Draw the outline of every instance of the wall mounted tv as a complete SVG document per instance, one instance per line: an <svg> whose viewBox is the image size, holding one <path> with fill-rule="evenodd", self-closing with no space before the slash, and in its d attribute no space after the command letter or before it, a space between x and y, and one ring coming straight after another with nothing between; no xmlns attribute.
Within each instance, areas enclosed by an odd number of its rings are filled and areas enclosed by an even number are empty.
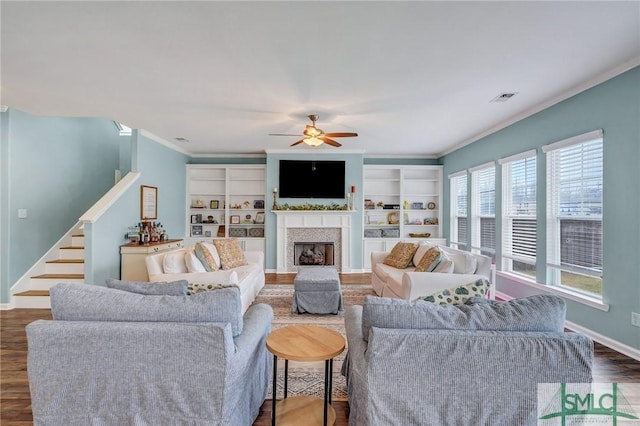
<svg viewBox="0 0 640 426"><path fill-rule="evenodd" d="M280 160L279 167L279 197L284 198L315 198L320 199L345 198L345 161L325 161L289 160Z"/></svg>

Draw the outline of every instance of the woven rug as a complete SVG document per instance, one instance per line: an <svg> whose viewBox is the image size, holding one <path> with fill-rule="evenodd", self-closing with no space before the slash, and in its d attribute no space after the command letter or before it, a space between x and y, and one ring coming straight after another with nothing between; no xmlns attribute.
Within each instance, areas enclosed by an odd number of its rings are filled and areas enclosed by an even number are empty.
<svg viewBox="0 0 640 426"><path fill-rule="evenodd" d="M346 338L344 323L344 311L336 315L300 314L290 312L293 293L293 284L286 285L266 285L258 295L254 303L266 303L272 307L274 312L273 330L291 325L315 325L324 327L340 332ZM306 363L289 361L288 396L301 395L310 395L322 398L324 393L324 362L314 362ZM343 306L363 304L365 295L375 295L371 285L342 285ZM333 372L333 390L332 395L334 400L347 400L347 392L345 378L339 373L346 354L346 350L334 359ZM284 361L278 360L277 398L282 398L284 390ZM267 399L271 399L271 385L268 393Z"/></svg>

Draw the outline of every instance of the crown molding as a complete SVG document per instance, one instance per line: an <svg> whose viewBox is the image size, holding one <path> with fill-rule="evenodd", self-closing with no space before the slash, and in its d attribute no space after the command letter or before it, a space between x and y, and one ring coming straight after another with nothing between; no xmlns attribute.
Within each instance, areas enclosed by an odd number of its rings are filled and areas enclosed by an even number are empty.
<svg viewBox="0 0 640 426"><path fill-rule="evenodd" d="M313 148L309 147L307 150L303 149L269 149L265 150L266 155L273 154L303 154L307 153L312 154L318 154L322 155L327 154L364 154L365 150L361 149L323 149Z"/></svg>

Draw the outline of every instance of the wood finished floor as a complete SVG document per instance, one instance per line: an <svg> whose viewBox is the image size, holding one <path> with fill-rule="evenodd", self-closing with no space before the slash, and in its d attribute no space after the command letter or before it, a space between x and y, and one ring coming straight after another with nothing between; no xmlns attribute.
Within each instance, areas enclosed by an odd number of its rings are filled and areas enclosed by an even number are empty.
<svg viewBox="0 0 640 426"><path fill-rule="evenodd" d="M0 311L0 425L5 426L13 426L32 425L32 417L26 368L27 346L24 328L29 323L38 319L51 319L50 309L16 309L7 311ZM627 382L640 383L640 362L612 350L602 345L595 343L594 382ZM349 406L347 402L333 402L336 413L336 426L348 425ZM370 282L370 274L346 274L341 276L342 285L357 284L365 284ZM254 426L265 426L270 425L271 406L270 401L265 401ZM267 284L289 284L293 282L294 274L266 274Z"/></svg>

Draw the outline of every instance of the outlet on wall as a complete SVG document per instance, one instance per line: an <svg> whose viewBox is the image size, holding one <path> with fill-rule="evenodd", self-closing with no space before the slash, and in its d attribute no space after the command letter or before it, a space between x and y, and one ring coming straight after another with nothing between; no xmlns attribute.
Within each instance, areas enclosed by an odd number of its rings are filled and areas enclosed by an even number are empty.
<svg viewBox="0 0 640 426"><path fill-rule="evenodd" d="M640 313L632 312L631 315L632 317L631 321L632 325L637 326L635 327L640 327Z"/></svg>

